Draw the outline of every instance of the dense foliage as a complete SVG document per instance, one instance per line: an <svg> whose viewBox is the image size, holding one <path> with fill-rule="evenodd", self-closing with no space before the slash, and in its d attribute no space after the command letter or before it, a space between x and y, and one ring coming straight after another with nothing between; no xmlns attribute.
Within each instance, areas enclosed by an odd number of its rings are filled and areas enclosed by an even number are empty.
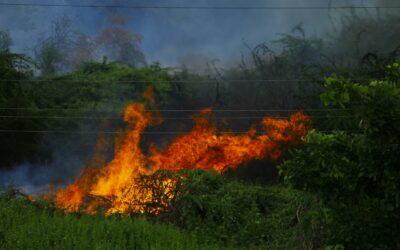
<svg viewBox="0 0 400 250"><path fill-rule="evenodd" d="M160 171L151 176L146 176L137 182L146 192L151 191L153 198L145 206L145 212L156 220L171 223L202 236L205 242L220 242L229 243L236 246L263 245L271 249L281 248L290 249L298 248L298 246L317 247L322 243L318 231L308 227L305 222L313 212L320 209L318 202L310 195L280 186L270 187L254 185L230 180L216 173L200 171L187 171L175 173ZM166 180L178 183L173 191L175 197L171 200L166 198L162 184Z"/></svg>
<svg viewBox="0 0 400 250"><path fill-rule="evenodd" d="M399 170L400 162L400 116L400 89L398 85L399 64L394 64L388 67L388 74L386 79L372 82L367 85L363 85L336 78L329 78L326 82L326 92L322 94L321 98L328 107L340 107L348 110L349 116L342 118L351 130L329 133L313 132L308 135L303 146L292 153L292 158L281 165L280 170L286 182L294 187L314 192L325 201L330 210L322 219L327 225L325 229L325 238L327 242L343 244L351 248L377 248L382 249L400 246L399 235L400 215L400 174Z"/></svg>

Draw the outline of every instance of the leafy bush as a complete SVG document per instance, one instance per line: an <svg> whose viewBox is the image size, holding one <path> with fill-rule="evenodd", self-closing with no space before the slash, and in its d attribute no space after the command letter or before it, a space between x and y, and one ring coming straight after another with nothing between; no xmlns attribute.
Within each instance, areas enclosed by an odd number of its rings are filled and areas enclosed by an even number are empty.
<svg viewBox="0 0 400 250"><path fill-rule="evenodd" d="M171 223L201 236L206 243L225 242L223 243L239 246L248 246L252 245L266 247L272 249L280 248L291 249L296 249L300 246L320 246L322 240L319 236L319 228L307 228L303 222L307 221L310 214L315 213L319 208L318 202L310 195L279 186L270 187L262 186L257 186L229 180L217 173L200 171L192 171L176 173L161 171L151 176L147 176L140 181L147 190L152 190L153 198L145 207L147 214L153 216L156 221ZM171 194L171 192L159 192L163 179L176 184L173 199L167 200L164 194Z"/></svg>
<svg viewBox="0 0 400 250"><path fill-rule="evenodd" d="M157 104L161 105L170 104L174 93L172 84L169 82L172 78L167 69L159 67L158 63L145 68L135 68L116 62L107 63L105 60L103 63L91 62L86 62L77 70L64 75L43 79L46 83L42 88L43 94L54 100L54 104L82 108L105 108L110 106L119 111L127 102L135 100L141 100L144 91L150 86L154 86L154 89L157 94Z"/></svg>
<svg viewBox="0 0 400 250"><path fill-rule="evenodd" d="M330 209L321 219L325 225L325 237L328 243L341 243L351 248L391 248L400 246L399 236L400 232L400 174L399 170L400 156L400 122L399 118L400 110L400 89L393 77L394 73L399 71L399 65L395 64L390 67L389 75L386 80L373 81L368 85L355 84L334 77L327 80L326 85L327 90L321 97L325 104L334 107L347 109L350 115L343 121L359 131L347 131L328 133L311 132L305 139L305 144L292 152L292 158L280 165L280 172L284 177L285 181L294 187L317 193Z"/></svg>

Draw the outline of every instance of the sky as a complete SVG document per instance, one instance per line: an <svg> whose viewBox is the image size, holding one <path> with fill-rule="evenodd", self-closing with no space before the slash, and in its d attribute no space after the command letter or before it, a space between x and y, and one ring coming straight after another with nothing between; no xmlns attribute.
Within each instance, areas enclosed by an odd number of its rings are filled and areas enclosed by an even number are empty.
<svg viewBox="0 0 400 250"><path fill-rule="evenodd" d="M84 33L94 35L102 29L107 26L107 15L118 10L131 18L128 28L143 35L143 39L141 46L149 62L159 61L165 66L178 66L184 63L195 64L216 59L226 65L232 64L238 61L242 53L246 53L247 49L246 44L251 47L263 42L275 39L281 34L290 31L295 25L302 23L308 35L326 35L332 27L331 17L335 15L337 11L316 9L235 10L140 9L88 8L60 7L38 7L0 6L0 29L4 29L9 31L14 41L13 51L30 54L36 42L50 32L51 22L59 16L66 15L72 19L74 28ZM195 0L116 0L112 1L76 0L0 0L0 3L42 3L115 5L180 6L212 6L255 7L259 6L270 7L300 7L364 5L374 5L377 0Z"/></svg>

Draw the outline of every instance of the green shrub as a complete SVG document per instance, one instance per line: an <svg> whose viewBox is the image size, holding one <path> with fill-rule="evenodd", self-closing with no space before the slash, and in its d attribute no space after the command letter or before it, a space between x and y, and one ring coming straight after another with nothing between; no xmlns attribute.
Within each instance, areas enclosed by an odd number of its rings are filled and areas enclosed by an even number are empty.
<svg viewBox="0 0 400 250"><path fill-rule="evenodd" d="M321 224L325 224L325 237L327 242L334 244L341 243L352 248L356 246L363 247L380 246L384 245L389 246L395 245L400 243L398 239L400 218L399 193L399 186L400 176L396 165L389 166L373 157L381 149L371 145L372 141L367 141L363 135L350 135L340 132L329 134L324 134L313 131L309 134L303 147L294 151L291 159L283 163L280 167L281 174L285 177L285 181L295 187L317 193L324 201L330 209L327 215L319 218Z"/></svg>
<svg viewBox="0 0 400 250"><path fill-rule="evenodd" d="M400 89L393 77L394 73L399 72L399 65L395 64L390 67L387 80L373 81L368 85L354 84L334 77L327 80L326 91L321 97L325 104L330 107L343 108L349 111L350 115L344 122L348 124L357 124L358 131L339 131L331 133L321 133L313 131L308 135L303 146L293 151L290 160L284 162L279 168L286 182L291 186L316 193L325 203L329 208L323 216L316 217L325 227L324 231L326 242L330 244L341 244L352 249L356 248L365 249L374 248L383 249L400 247L400 174L399 170L400 162L400 116Z"/></svg>
<svg viewBox="0 0 400 250"><path fill-rule="evenodd" d="M313 197L304 193L278 186L269 187L252 185L230 180L216 173L196 170L187 172L173 173L163 171L150 176L145 177L142 181L147 188L154 189L153 198L149 203L146 210L150 215L155 209L162 212L155 216L155 220L171 223L199 235L207 243L223 242L224 244L240 246L248 246L252 245L274 249L279 248L296 249L303 245L312 246L317 246L321 244L319 236L319 228L307 232L303 222L312 211L318 209L318 204ZM162 179L174 180L177 184L174 198L168 203L164 202L163 194L159 192L159 184ZM149 183L154 183L152 187Z"/></svg>

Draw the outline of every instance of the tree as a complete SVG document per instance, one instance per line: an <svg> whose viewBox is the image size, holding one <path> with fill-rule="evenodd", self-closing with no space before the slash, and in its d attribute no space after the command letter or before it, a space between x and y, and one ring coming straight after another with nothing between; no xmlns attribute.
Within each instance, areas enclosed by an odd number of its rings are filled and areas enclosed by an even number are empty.
<svg viewBox="0 0 400 250"><path fill-rule="evenodd" d="M142 36L140 34L133 32L125 28L130 18L120 13L109 15L108 21L109 19L110 26L104 29L96 38L96 42L99 47L103 47L103 53L109 58L116 61L121 62L134 67L141 66L145 66L146 62L144 54L140 50L139 46L142 40Z"/></svg>
<svg viewBox="0 0 400 250"><path fill-rule="evenodd" d="M63 16L53 21L50 36L40 40L34 49L34 55L39 67L42 71L42 75L48 76L49 75L54 75L59 72L63 70L69 69L68 60L69 51L72 45L72 34L71 21L68 16Z"/></svg>
<svg viewBox="0 0 400 250"><path fill-rule="evenodd" d="M23 111L14 110L16 108L34 108L34 103L30 96L31 90L29 83L24 81L32 77L33 64L31 60L25 56L9 52L8 50L0 51L0 108L2 106L0 122L0 130L7 130L32 129L36 126L40 126L41 121L37 123L16 118L15 115ZM40 138L40 135L7 132L3 131L0 135L0 160L1 158L0 168L9 167L16 163L21 163L26 160L41 157L37 150ZM24 115L35 115L29 109Z"/></svg>
<svg viewBox="0 0 400 250"><path fill-rule="evenodd" d="M34 50L35 58L38 63L43 75L47 76L50 75L55 75L56 73L69 71L78 68L85 62L94 60L96 45L92 37L74 30L72 25L72 21L68 16L64 15L55 19L52 23L51 32L49 36L41 39L36 46Z"/></svg>
<svg viewBox="0 0 400 250"><path fill-rule="evenodd" d="M71 68L76 69L77 69L81 66L86 62L93 61L95 56L96 43L95 42L92 37L82 33L76 33L74 38L73 45L68 54L69 55L68 59L68 63L69 63Z"/></svg>
<svg viewBox="0 0 400 250"><path fill-rule="evenodd" d="M45 41L40 44L40 47L35 50L35 57L39 67L43 76L48 76L55 75L59 72L61 68L61 64L63 60L63 57L60 51L53 42L49 41Z"/></svg>
<svg viewBox="0 0 400 250"><path fill-rule="evenodd" d="M7 31L0 30L0 52L6 51L9 50L12 44L12 40L10 36Z"/></svg>

